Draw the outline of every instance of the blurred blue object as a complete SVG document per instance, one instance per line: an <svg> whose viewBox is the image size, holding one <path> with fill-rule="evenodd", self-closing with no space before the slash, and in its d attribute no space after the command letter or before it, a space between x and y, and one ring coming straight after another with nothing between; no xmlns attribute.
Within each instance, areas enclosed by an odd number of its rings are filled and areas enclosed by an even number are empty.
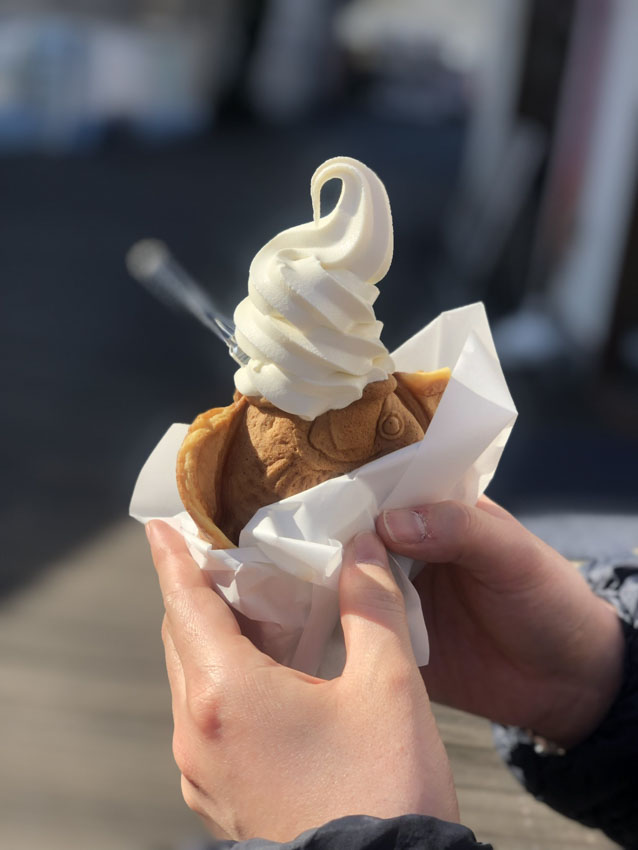
<svg viewBox="0 0 638 850"><path fill-rule="evenodd" d="M13 148L56 147L68 139L71 128L75 126L74 105L79 99L77 90L83 77L83 43L76 28L59 19L33 20L15 18L3 21L0 31L0 146L4 150Z"/></svg>
<svg viewBox="0 0 638 850"><path fill-rule="evenodd" d="M556 512L546 513L529 513L519 517L520 521L535 534L555 548L572 561L587 561L597 559L622 560L631 554L638 554L638 524L635 514L599 513Z"/></svg>
<svg viewBox="0 0 638 850"><path fill-rule="evenodd" d="M105 20L67 15L45 16L15 16L0 17L0 151L37 151L60 152L84 148L100 142L111 126L123 127L133 135L150 140L169 140L199 132L210 120L213 101L209 95L212 69L210 37L207 29L184 22L115 23Z"/></svg>

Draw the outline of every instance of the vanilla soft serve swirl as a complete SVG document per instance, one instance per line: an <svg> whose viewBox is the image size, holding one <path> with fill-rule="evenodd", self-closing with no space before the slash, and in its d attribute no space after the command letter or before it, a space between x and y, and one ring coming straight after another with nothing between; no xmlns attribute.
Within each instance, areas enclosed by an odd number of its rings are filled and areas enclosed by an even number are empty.
<svg viewBox="0 0 638 850"><path fill-rule="evenodd" d="M331 158L317 169L310 182L314 221L284 231L261 248L250 266L248 296L238 306L234 315L237 343L251 360L234 374L236 387L245 396L263 396L280 409L310 420L329 410L343 408L361 397L367 383L385 379L393 369L393 362L379 337L383 325L376 320L372 305L379 294L375 284L384 277L390 265L393 251L393 233L390 207L385 188L377 176L363 164L348 157ZM323 185L334 178L343 181L340 197L332 212L321 217L320 196Z"/></svg>

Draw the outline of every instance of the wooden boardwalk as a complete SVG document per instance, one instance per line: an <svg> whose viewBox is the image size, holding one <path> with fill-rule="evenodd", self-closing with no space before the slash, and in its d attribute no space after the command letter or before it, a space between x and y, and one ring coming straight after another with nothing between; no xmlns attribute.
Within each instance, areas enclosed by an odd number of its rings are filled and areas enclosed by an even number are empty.
<svg viewBox="0 0 638 850"><path fill-rule="evenodd" d="M116 526L46 571L41 579L4 603L0 619L0 734L3 754L0 769L0 847L16 850L191 850L206 834L181 801L178 772L172 761L170 703L159 632L163 610L142 529L131 521ZM502 850L573 850L616 847L597 832L581 828L540 805L522 791L494 753L488 723L439 706L437 715L450 756L458 789L463 822L471 826L479 838Z"/></svg>

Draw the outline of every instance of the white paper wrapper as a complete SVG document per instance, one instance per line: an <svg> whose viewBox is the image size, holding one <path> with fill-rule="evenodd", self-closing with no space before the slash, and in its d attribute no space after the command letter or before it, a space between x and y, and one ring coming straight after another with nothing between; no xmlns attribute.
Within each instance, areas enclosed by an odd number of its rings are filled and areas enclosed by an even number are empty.
<svg viewBox="0 0 638 850"><path fill-rule="evenodd" d="M344 654L338 633L338 583L343 547L357 532L373 529L379 511L454 498L473 505L491 480L517 415L500 366L483 305L474 304L442 314L393 353L397 371L432 370L450 366L452 377L423 440L368 464L355 471L259 510L241 533L238 549L214 550L197 536L197 528L182 506L175 481L176 456L188 426L172 425L142 468L131 500L130 515L144 523L153 518L165 519L182 533L196 562L208 573L212 584L231 606L256 622L256 634L276 659L311 674L334 675ZM393 568L405 596L414 654L419 665L427 664L429 653L427 633L418 597L410 580L422 565L393 555Z"/></svg>

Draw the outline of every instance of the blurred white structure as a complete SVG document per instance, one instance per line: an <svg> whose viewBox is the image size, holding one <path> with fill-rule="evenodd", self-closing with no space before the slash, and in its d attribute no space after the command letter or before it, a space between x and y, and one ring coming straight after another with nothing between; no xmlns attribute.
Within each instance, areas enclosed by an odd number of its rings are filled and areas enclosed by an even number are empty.
<svg viewBox="0 0 638 850"><path fill-rule="evenodd" d="M210 121L217 94L223 82L225 61L231 41L227 34L233 23L232 0L213 0L203 16L170 14L167 3L163 12L154 5L145 15L137 6L134 14L99 17L89 14L94 8L87 9L84 14L20 13L0 14L0 149L32 149L63 150L93 143L108 126L121 124L148 138L169 138L194 132Z"/></svg>
<svg viewBox="0 0 638 850"><path fill-rule="evenodd" d="M493 12L504 5L506 22L510 21L509 8L519 6L520 0L419 0L352 0L340 9L335 18L336 37L355 68L369 79L367 105L386 117L405 117L412 121L433 122L457 115L476 115L475 104L484 97L487 87L483 78L494 35L494 27L499 28L501 18ZM474 149L476 133L472 129L470 146ZM489 128L497 126L491 121Z"/></svg>
<svg viewBox="0 0 638 850"><path fill-rule="evenodd" d="M552 276L549 292L549 304L572 341L586 351L596 354L606 342L617 293L617 286L627 235L638 165L638 3L634 0L606 0L598 6L606 6L609 21L603 35L601 71L593 105L589 144L585 152L582 184L571 220L572 230L567 246ZM581 70L591 61L591 56L575 42L573 61ZM595 0L586 0L579 12L584 16L601 14ZM574 77L573 86L583 85L583 80ZM575 92L567 90L564 98L575 97ZM563 166L569 168L569 160Z"/></svg>
<svg viewBox="0 0 638 850"><path fill-rule="evenodd" d="M332 29L332 22L335 0L314 0L307 2L296 0L266 0L266 11L254 54L251 58L247 81L247 97L256 115L267 121L281 122L292 121L302 117L314 108L333 90L336 80L336 54Z"/></svg>
<svg viewBox="0 0 638 850"><path fill-rule="evenodd" d="M503 0L349 0L337 14L336 29L339 40L364 64L373 60L374 54L383 50L384 43L409 49L415 47L435 50L449 67L461 71L473 72L481 61L490 38L490 6L497 2L500 6L509 5Z"/></svg>
<svg viewBox="0 0 638 850"><path fill-rule="evenodd" d="M529 0L351 0L336 15L336 32L338 38L360 69L398 75L402 64L407 67L402 84L415 73L418 60L422 65L438 63L441 69L463 81L464 109L470 117L464 169L464 183L479 195L493 179L511 130L514 103L517 93ZM451 98L459 95L440 75L429 80L433 88L438 87ZM431 105L439 115L446 114L441 99L422 99L420 103L424 111ZM413 117L418 118L419 101L414 97Z"/></svg>
<svg viewBox="0 0 638 850"><path fill-rule="evenodd" d="M626 248L638 174L638 4L633 0L577 0L565 71L562 82L556 127L549 154L549 162L527 283L527 297L520 310L495 325L495 337L503 363L510 366L533 365L563 354L590 367L600 359L610 335ZM634 362L627 342L623 355L626 362Z"/></svg>
<svg viewBox="0 0 638 850"><path fill-rule="evenodd" d="M503 158L508 157L516 132L516 104L519 92L529 10L529 0L483 0L475 5L481 8L485 34L475 66L475 83L465 156L461 178L466 193L471 199L483 198L492 193L496 181L502 178Z"/></svg>

